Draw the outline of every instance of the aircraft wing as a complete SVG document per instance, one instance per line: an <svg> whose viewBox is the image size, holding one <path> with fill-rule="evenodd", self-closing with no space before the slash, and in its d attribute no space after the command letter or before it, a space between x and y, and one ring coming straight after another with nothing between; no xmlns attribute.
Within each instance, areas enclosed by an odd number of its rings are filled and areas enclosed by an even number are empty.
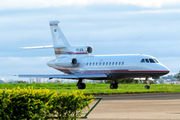
<svg viewBox="0 0 180 120"><path fill-rule="evenodd" d="M65 75L51 74L35 74L37 75L29 74L20 74L15 76L22 77L26 77L30 78L34 77L41 78L56 78L71 79L78 79L81 78L86 79L90 78L88 79L97 78L107 78L107 75L102 73L103 74L79 74Z"/></svg>

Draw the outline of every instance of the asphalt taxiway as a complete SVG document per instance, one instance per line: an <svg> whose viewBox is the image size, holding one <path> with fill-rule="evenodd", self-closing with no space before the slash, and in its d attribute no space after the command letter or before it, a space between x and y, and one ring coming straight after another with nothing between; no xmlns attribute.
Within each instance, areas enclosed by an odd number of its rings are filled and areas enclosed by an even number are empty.
<svg viewBox="0 0 180 120"><path fill-rule="evenodd" d="M130 94L124 95L120 94L114 95L100 95L95 97L102 97L103 99L102 100L97 106L88 116L87 120L180 120L180 93L149 93L145 94Z"/></svg>

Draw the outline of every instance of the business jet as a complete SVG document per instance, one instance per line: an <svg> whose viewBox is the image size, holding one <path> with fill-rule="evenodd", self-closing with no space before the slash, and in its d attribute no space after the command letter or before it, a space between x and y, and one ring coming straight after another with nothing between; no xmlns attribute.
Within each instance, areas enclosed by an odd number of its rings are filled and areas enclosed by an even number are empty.
<svg viewBox="0 0 180 120"><path fill-rule="evenodd" d="M77 83L78 89L85 89L86 87L85 83L83 83L83 79L98 80L111 80L112 82L110 85L110 89L117 89L118 87L118 80L120 80L126 78L135 78L140 77L138 78L145 77L146 79L147 84L144 88L149 89L150 87L148 83L148 78L153 77L153 78L157 78L170 72L168 68L162 64L154 57L149 55L139 54L129 54L107 55L92 55L90 54L94 51L92 47L87 45L83 46L71 46L68 41L65 37L58 25L59 21L49 21L52 36L53 44L54 45L48 46L25 47L22 47L22 49L27 49L50 48L54 48L56 59L52 60L48 62L47 63L48 66L53 68L66 74L33 74L20 74L17 76L22 77L32 77L47 78L51 79L56 78L71 79L75 79L79 81Z"/></svg>

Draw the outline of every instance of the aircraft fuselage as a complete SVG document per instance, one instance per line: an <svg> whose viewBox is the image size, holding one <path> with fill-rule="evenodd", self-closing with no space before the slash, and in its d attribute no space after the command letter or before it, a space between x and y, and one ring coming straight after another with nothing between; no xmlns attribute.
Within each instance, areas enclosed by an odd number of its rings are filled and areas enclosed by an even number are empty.
<svg viewBox="0 0 180 120"><path fill-rule="evenodd" d="M60 57L54 60L48 62L47 64L49 67L53 67L53 68L65 73L70 74L91 74L102 73L107 75L109 77L103 79L120 79L130 77L158 77L166 74L170 72L169 71L168 68L164 66L164 65L157 61L157 59L153 57L148 55L134 54L130 54L122 55L124 54L120 55L88 55L74 56L78 61L78 65L75 67L64 67L58 66L58 61L66 57L67 56ZM98 79L102 79L103 78L96 78ZM144 58L144 62L142 61Z"/></svg>

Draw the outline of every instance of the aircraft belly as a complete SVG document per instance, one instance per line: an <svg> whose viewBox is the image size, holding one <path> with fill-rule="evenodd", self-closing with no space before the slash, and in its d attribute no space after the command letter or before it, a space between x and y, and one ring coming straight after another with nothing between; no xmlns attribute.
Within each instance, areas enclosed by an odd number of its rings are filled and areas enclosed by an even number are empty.
<svg viewBox="0 0 180 120"><path fill-rule="evenodd" d="M78 74L82 72L77 68L55 68L55 69L67 74Z"/></svg>
<svg viewBox="0 0 180 120"><path fill-rule="evenodd" d="M136 70L131 71L127 69L123 69L125 70L94 70L82 71L82 73L90 74L94 74L103 73L107 75L108 76L107 79L120 79L130 77L144 77L151 76L151 77L155 76L159 76L167 74L168 71L155 71L151 70L147 71L148 70L144 71L140 71L138 70L134 71Z"/></svg>
<svg viewBox="0 0 180 120"><path fill-rule="evenodd" d="M123 73L106 73L108 77L108 78L113 79L119 79L131 77L144 77L151 76L149 77L161 76L167 74L167 72L156 72L158 73L150 72L141 73L137 72L130 72L126 73L127 72Z"/></svg>

